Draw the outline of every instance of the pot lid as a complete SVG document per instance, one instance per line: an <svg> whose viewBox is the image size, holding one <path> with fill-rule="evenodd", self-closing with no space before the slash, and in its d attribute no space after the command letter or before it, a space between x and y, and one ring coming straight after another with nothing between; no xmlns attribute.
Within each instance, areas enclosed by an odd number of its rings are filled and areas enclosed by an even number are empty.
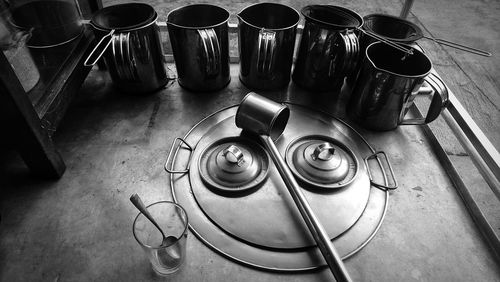
<svg viewBox="0 0 500 282"><path fill-rule="evenodd" d="M239 192L251 189L256 187L266 179L269 166L269 157L262 147L253 141L242 137L230 137L216 141L205 149L200 156L199 163L199 171L202 179L210 188L214 188L220 192Z"/></svg>
<svg viewBox="0 0 500 282"><path fill-rule="evenodd" d="M295 176L305 183L318 187L325 188L341 188L352 182L358 170L358 162L352 151L345 145L334 139L327 136L315 135L301 137L291 142L286 151L286 161Z"/></svg>

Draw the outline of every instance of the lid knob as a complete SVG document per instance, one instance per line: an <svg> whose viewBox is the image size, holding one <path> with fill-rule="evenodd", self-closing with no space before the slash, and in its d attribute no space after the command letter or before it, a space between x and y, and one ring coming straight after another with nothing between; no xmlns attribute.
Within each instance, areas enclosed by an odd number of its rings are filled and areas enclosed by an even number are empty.
<svg viewBox="0 0 500 282"><path fill-rule="evenodd" d="M316 160L325 161L332 159L335 153L335 149L332 144L331 145L329 142L326 142L319 144L315 149L312 155L311 153L311 158L316 161Z"/></svg>
<svg viewBox="0 0 500 282"><path fill-rule="evenodd" d="M235 164L239 166L241 166L245 161L243 152L236 146L234 145L229 145L223 152L223 157L224 155L226 161L231 164Z"/></svg>

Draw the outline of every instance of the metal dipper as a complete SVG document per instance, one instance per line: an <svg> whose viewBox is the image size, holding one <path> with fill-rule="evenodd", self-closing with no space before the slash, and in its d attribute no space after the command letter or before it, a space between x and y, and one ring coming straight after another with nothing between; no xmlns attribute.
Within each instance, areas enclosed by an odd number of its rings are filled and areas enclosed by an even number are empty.
<svg viewBox="0 0 500 282"><path fill-rule="evenodd" d="M332 273L337 281L352 281L343 263L341 258L331 242L329 237L326 231L314 213L301 190L292 173L283 159L275 145L273 139L277 139L281 135L285 128L290 114L290 111L287 106L273 101L250 91L243 99L237 111L235 119L236 126L244 130L258 135L269 153L304 220L319 248Z"/></svg>

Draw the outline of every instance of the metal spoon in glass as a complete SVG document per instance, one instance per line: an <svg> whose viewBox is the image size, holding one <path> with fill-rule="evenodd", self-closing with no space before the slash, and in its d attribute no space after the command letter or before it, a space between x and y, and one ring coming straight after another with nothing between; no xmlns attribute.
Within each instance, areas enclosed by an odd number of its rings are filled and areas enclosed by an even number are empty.
<svg viewBox="0 0 500 282"><path fill-rule="evenodd" d="M130 200L134 205L145 217L149 219L152 224L161 232L162 238L162 242L161 247L167 247L175 243L178 239L174 236L165 236L164 232L163 231L157 223L149 212L139 196L140 195L134 194L130 197Z"/></svg>

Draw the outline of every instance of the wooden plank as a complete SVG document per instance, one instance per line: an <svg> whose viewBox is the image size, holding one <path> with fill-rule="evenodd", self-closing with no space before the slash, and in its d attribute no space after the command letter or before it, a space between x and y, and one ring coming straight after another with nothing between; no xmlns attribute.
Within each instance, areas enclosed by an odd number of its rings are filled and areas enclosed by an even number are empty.
<svg viewBox="0 0 500 282"><path fill-rule="evenodd" d="M77 93L81 85L92 68L82 65L87 55L87 51L93 42L94 36L90 29L86 29L76 48L72 50L71 55L67 58L62 67L52 82L45 91L44 97L37 103L35 108L42 121L42 125L49 131L49 135L53 134L64 116L69 105Z"/></svg>
<svg viewBox="0 0 500 282"><path fill-rule="evenodd" d="M37 114L33 108L32 104L21 85L4 54L0 52L0 105L1 111L0 116L6 130L6 141L14 146L20 153L26 163L30 168L32 172L43 177L52 178L57 178L61 177L65 170L65 165L61 157L48 133L42 127Z"/></svg>

